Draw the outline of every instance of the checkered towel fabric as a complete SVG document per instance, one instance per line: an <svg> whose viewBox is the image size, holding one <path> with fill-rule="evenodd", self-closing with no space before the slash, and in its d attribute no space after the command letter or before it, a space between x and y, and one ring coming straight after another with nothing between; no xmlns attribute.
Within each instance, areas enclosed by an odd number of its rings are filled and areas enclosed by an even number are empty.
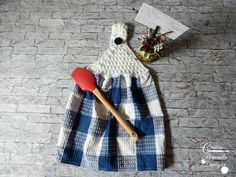
<svg viewBox="0 0 236 177"><path fill-rule="evenodd" d="M124 118L134 126L141 138L135 142L133 138L126 132L113 116L95 96L91 92L83 91L76 85L69 99L66 109L65 119L59 135L58 144L58 158L60 162L88 168L96 170L113 171L134 171L155 170L159 171L164 169L165 153L165 146L164 123L163 115L154 82L148 70L143 67L142 70L146 73L140 74L119 74L113 75L102 72L97 73L92 66L90 69L95 72L96 80L98 86L108 100L114 105Z"/></svg>

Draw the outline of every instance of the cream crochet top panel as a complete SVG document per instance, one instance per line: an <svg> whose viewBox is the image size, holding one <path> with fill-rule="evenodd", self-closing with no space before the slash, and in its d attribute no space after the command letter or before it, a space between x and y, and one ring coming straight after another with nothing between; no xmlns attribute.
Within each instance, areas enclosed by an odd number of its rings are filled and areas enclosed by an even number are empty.
<svg viewBox="0 0 236 177"><path fill-rule="evenodd" d="M98 60L98 61L87 67L90 70L95 74L110 75L114 76L119 75L128 75L135 76L140 75L144 76L144 75L148 76L149 74L149 70L138 60L133 52L129 47L127 44L127 27L128 26L123 23L112 24L112 31L110 41L110 45L108 48Z"/></svg>

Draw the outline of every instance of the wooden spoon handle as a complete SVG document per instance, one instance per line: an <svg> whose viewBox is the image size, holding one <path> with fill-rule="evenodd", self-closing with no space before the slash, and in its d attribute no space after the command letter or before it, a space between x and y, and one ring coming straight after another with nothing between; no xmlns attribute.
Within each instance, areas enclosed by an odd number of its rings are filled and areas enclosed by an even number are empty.
<svg viewBox="0 0 236 177"><path fill-rule="evenodd" d="M135 139L136 142L139 138L138 135L132 126L123 118L122 117L119 113L114 107L114 106L110 104L111 103L107 101L107 100L96 87L93 91L94 94L104 105L112 114L123 127L128 133L131 136Z"/></svg>

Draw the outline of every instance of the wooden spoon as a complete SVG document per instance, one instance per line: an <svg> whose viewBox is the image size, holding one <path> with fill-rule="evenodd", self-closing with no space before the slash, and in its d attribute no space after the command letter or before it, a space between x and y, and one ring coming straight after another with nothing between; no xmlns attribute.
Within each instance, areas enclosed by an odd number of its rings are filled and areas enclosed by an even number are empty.
<svg viewBox="0 0 236 177"><path fill-rule="evenodd" d="M136 142L139 138L138 135L134 129L119 113L115 108L101 93L98 89L96 83L96 79L93 73L87 69L86 68L82 68L76 67L71 74L72 77L75 81L81 88L81 89L85 91L89 91L93 93L104 105L112 114L123 127L127 132L130 136L132 136L135 140Z"/></svg>

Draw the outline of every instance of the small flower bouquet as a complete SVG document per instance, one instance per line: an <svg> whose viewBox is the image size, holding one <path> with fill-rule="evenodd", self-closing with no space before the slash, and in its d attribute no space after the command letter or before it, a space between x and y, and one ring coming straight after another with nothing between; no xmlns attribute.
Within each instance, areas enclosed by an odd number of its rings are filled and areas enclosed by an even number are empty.
<svg viewBox="0 0 236 177"><path fill-rule="evenodd" d="M152 28L148 28L148 35L146 36L142 36L138 38L140 40L141 44L138 50L138 55L140 60L145 63L150 63L160 58L161 57L161 53L160 52L163 47L163 46L166 41L166 35L167 35L173 31L170 31L162 34L158 33L157 32L157 27L154 31Z"/></svg>

